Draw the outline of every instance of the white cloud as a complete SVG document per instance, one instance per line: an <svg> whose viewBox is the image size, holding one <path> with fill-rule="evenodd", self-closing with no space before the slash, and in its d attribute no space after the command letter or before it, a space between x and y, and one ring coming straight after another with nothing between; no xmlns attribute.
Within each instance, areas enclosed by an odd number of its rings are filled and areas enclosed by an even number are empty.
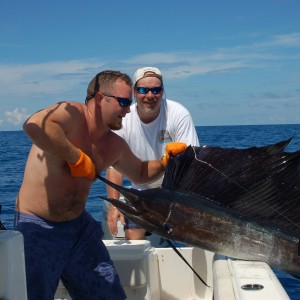
<svg viewBox="0 0 300 300"><path fill-rule="evenodd" d="M274 36L271 40L269 44L271 45L275 45L293 47L300 47L300 33L290 33L292 34L280 35Z"/></svg>
<svg viewBox="0 0 300 300"><path fill-rule="evenodd" d="M25 121L29 116L26 109L24 108L16 108L12 111L7 111L6 110L5 115L7 118L7 122L14 125L19 125Z"/></svg>
<svg viewBox="0 0 300 300"><path fill-rule="evenodd" d="M171 86L174 98L183 99L187 95L186 78L190 81L188 92L196 93L191 102L196 103L203 97L197 94L198 90L202 90L214 88L220 95L210 99L213 104L220 98L224 99L227 90L232 91L231 101L234 101L234 94L238 95L238 99L248 100L246 95L254 91L263 94L268 89L275 93L280 92L283 86L291 96L285 101L287 102L297 98L295 85L299 82L299 72L297 68L300 58L299 50L300 40L300 32L291 34L271 36L262 40L261 36L255 36L244 43L234 44L225 48L214 48L209 51L152 52L116 60L93 58L81 60L59 61L52 61L43 63L27 64L10 64L0 63L0 110L1 126L8 122L15 125L21 124L28 117L27 110L31 113L56 101L67 100L83 100L88 82L97 72L106 69L117 69L132 75L136 68L147 65L154 65L162 69L167 84ZM201 89L197 88L197 81L201 75ZM278 106L280 101L273 98L269 100ZM281 50L289 48L289 52ZM180 85L181 78L184 85ZM261 101L263 105L267 101ZM189 108L193 109L191 104Z"/></svg>
<svg viewBox="0 0 300 300"><path fill-rule="evenodd" d="M118 61L112 61L92 58L83 60L57 61L33 64L4 64L0 65L0 88L3 99L8 95L17 97L27 95L44 95L56 93L61 94L69 91L77 87L82 83L87 84L87 80L91 79L97 72L103 69L112 67L118 69L122 66L122 71L126 72L131 75L137 67L147 65L158 65L163 69L164 75L168 78L183 78L215 72L231 73L232 71L247 68L269 68L272 64L274 68L274 61L285 61L293 59L299 59L300 55L296 52L287 57L283 53L271 52L283 46L294 48L300 47L300 33L291 33L293 34L279 35L270 37L260 42L255 41L251 42L247 45L236 45L232 47L212 49L209 53L201 52L172 52L164 53L158 52L142 54Z"/></svg>
<svg viewBox="0 0 300 300"><path fill-rule="evenodd" d="M90 69L93 69L97 66L103 63L87 60L80 61L78 60L72 60L70 61L59 61L31 64L4 64L0 65L0 88L2 97L7 95L14 96L18 96L31 95L48 94L56 92L61 93L69 90L87 77L91 77L90 73L91 73Z"/></svg>

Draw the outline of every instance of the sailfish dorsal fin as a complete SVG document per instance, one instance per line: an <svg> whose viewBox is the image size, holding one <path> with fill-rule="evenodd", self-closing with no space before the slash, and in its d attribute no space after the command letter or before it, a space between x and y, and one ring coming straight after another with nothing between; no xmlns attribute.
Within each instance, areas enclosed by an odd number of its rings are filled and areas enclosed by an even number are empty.
<svg viewBox="0 0 300 300"><path fill-rule="evenodd" d="M185 153L170 159L165 175L162 188L179 189L198 194L247 216L258 219L278 227L300 235L300 151L289 153L283 151L291 139L263 147L253 147L244 149L213 147L208 146L194 147L189 146Z"/></svg>

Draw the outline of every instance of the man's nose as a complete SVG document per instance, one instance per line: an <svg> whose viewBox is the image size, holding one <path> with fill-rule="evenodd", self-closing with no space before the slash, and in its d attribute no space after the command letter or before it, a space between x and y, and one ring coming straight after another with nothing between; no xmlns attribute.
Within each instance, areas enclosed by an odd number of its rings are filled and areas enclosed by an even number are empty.
<svg viewBox="0 0 300 300"><path fill-rule="evenodd" d="M126 107L124 107L124 109L126 113L130 113L131 111L130 106Z"/></svg>
<svg viewBox="0 0 300 300"><path fill-rule="evenodd" d="M154 96L154 95L150 89L146 95L147 98L153 98Z"/></svg>

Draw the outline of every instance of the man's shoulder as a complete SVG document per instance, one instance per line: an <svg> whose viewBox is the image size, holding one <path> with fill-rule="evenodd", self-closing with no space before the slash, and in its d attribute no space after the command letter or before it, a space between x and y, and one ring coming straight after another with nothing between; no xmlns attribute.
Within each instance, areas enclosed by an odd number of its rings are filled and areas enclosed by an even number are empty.
<svg viewBox="0 0 300 300"><path fill-rule="evenodd" d="M184 113L185 114L189 113L188 109L182 104L176 101L168 99L165 100L167 110L172 111L176 113L180 114Z"/></svg>
<svg viewBox="0 0 300 300"><path fill-rule="evenodd" d="M78 112L84 113L87 109L87 106L83 103L75 101L71 101L65 100L59 102L58 102L52 106L53 107L59 111L63 111L67 112L72 115L73 113L73 116ZM50 108L51 109L51 106Z"/></svg>
<svg viewBox="0 0 300 300"><path fill-rule="evenodd" d="M166 105L171 105L169 106L173 105L171 106L176 105L174 106L178 105L182 105L177 101L169 99L165 99Z"/></svg>
<svg viewBox="0 0 300 300"><path fill-rule="evenodd" d="M127 144L127 143L122 136L120 136L117 132L119 131L115 131L111 130L107 135L107 142L110 144L114 145L114 147L122 147Z"/></svg>
<svg viewBox="0 0 300 300"><path fill-rule="evenodd" d="M62 101L57 102L57 104L62 104L66 105L70 104L68 105L81 106L85 106L85 104L81 102L75 101L66 100L62 100Z"/></svg>

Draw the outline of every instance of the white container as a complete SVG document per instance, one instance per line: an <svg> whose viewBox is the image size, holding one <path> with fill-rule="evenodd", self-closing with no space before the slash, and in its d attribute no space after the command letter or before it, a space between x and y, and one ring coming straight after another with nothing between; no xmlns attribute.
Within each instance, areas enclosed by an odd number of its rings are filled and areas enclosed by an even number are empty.
<svg viewBox="0 0 300 300"><path fill-rule="evenodd" d="M134 240L130 241L124 240L103 240L108 250L120 277L121 283L127 295L128 299L133 300L141 299L152 300L160 299L158 263L157 255L154 250L149 241L143 240Z"/></svg>
<svg viewBox="0 0 300 300"><path fill-rule="evenodd" d="M263 300L267 299L278 300L286 300L290 299L283 287L269 265L264 262L256 261L247 261L234 259L219 255L215 255L213 265L214 299L219 300L223 299L230 300Z"/></svg>
<svg viewBox="0 0 300 300"><path fill-rule="evenodd" d="M23 236L20 232L16 231L8 230L0 231L0 299L19 300L27 300L26 276L25 271L24 246L23 241Z"/></svg>

